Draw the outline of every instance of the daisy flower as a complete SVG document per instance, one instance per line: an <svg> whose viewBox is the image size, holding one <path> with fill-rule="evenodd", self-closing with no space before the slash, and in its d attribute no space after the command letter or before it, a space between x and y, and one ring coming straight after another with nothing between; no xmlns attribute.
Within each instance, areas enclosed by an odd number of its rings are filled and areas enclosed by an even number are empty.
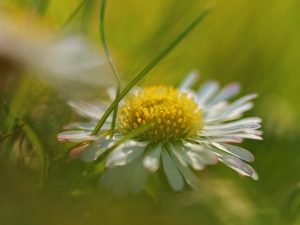
<svg viewBox="0 0 300 225"><path fill-rule="evenodd" d="M111 148L126 135L145 125L149 125L148 129L137 133L135 137L114 147L105 160L106 169L101 178L102 184L113 188L118 195L125 195L129 192L136 193L141 191L147 179L148 174L155 172L161 167L170 185L176 191L182 190L186 184L196 189L198 185L198 179L192 170L202 170L206 165L221 162L233 169L243 176L249 176L256 180L258 176L252 167L245 163L254 161L254 157L249 151L229 143L239 143L245 138L261 140L261 131L256 130L260 127L261 118L251 117L237 120L246 111L251 109L253 105L250 101L258 95L254 94L247 95L231 103L227 100L239 93L240 87L237 83L230 84L219 90L218 82L212 81L204 83L196 93L190 88L197 78L197 73L191 73L178 88L163 85L146 87L133 92L120 104L119 117L117 121L116 132L112 139L106 135L111 123L111 118L108 119L100 131L100 136L91 136L92 131L108 106L102 103L92 104L81 102L68 102L80 114L92 120L90 123L74 123L67 125L65 129L78 129L76 130L63 132L57 135L59 140L76 142L91 141L89 145L79 147L72 150L71 154L85 161L93 161L106 151Z"/></svg>

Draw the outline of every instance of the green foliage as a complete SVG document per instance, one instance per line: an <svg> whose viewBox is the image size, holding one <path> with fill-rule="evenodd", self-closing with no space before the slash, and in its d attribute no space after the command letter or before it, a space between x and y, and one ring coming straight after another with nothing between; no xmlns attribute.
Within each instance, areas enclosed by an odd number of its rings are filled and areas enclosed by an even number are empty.
<svg viewBox="0 0 300 225"><path fill-rule="evenodd" d="M239 177L236 173L222 165L207 168L197 174L201 183L201 188L197 191L187 190L181 193L173 193L166 183L157 183L157 177L151 177L153 186L147 186L143 193L125 198L118 198L99 184L99 174L104 168L103 163L91 164L72 159L67 155L72 144L58 143L56 136L64 125L75 120L75 115L67 105L65 97L55 91L46 83L25 73L17 75L5 74L0 73L0 99L7 102L6 110L2 107L0 111L0 217L4 224L164 224L300 224L299 183L300 179L299 166L300 153L299 146L299 128L300 122L296 112L300 109L298 97L300 84L299 71L300 46L299 13L300 2L295 0L286 1L282 0L251 1L217 0L210 14L202 21L200 17L196 21L197 27L188 27L203 10L208 8L210 1L188 1L170 0L140 1L136 0L122 1L107 1L105 25L107 43L125 88L120 94L122 98L133 85L166 84L177 85L188 72L195 69L201 71L201 80L216 79L223 84L237 81L243 85L243 94L256 92L260 95L255 101L255 107L250 113L263 118L264 141L245 141L242 145L257 157L252 165L259 174L259 181ZM29 13L38 11L45 18L50 18L67 33L82 33L100 46L99 21L101 1L93 0L10 1L5 0L0 4L12 8L21 8Z"/></svg>

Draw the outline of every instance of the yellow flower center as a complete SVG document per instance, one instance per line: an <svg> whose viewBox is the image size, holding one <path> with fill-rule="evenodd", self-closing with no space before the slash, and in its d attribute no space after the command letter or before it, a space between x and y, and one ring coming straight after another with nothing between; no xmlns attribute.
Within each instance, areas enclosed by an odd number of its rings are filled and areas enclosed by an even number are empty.
<svg viewBox="0 0 300 225"><path fill-rule="evenodd" d="M138 139L144 141L160 142L164 143L168 141L175 141L181 138L191 137L197 135L203 126L202 111L195 102L193 98L188 98L186 93L180 93L176 88L165 86L154 86L150 87L147 87L126 99L126 103L121 107L120 114L118 121L121 125L121 131L125 134L132 132L135 129L144 125L148 125L151 127L136 135Z"/></svg>

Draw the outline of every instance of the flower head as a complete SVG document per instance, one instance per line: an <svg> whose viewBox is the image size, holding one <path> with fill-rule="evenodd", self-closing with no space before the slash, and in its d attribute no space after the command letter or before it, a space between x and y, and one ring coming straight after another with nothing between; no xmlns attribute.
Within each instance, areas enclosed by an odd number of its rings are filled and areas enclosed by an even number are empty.
<svg viewBox="0 0 300 225"><path fill-rule="evenodd" d="M257 130L260 126L261 118L253 117L237 120L244 112L250 109L254 105L249 101L257 96L255 94L247 95L230 104L227 100L239 92L240 86L235 83L228 85L219 91L219 84L213 81L205 83L197 92L192 91L190 87L198 76L193 72L184 81L178 89L166 86L155 86L147 87L131 94L121 104L118 121L117 132L113 138L105 136L91 136L91 133L97 122L85 123L75 123L68 125L66 129L76 128L80 131L67 131L59 134L58 139L77 142L91 140L90 145L74 149L71 153L86 161L94 160L109 149L113 149L106 159L105 164L107 168L101 179L102 183L107 186L112 186L117 194L122 195L129 192L138 193L143 187L149 173L157 171L161 165L171 187L175 190L182 190L185 183L193 188L197 188L198 180L191 169L201 170L208 164L214 164L220 161L244 176L248 176L258 180L258 175L245 161L252 162L255 158L250 152L240 147L228 143L240 143L244 138L256 139L261 140L261 132ZM82 102L78 103L71 102L70 105L83 115L92 119L99 119L104 112L104 108L97 107ZM140 127L149 125L147 129L137 133L134 138L117 144L125 136L133 132ZM99 133L105 134L111 123L108 119Z"/></svg>
<svg viewBox="0 0 300 225"><path fill-rule="evenodd" d="M132 95L126 99L126 104L123 105L120 111L120 117L118 121L121 126L121 132L125 134L131 132L140 126L150 124L151 128L144 132L142 132L137 135L137 139L141 141L150 141L154 143L160 143L162 144L177 141L181 139L196 136L203 126L202 115L202 110L199 109L193 98L188 98L186 93L180 94L179 90L172 87L162 86L153 86L145 88L137 94Z"/></svg>

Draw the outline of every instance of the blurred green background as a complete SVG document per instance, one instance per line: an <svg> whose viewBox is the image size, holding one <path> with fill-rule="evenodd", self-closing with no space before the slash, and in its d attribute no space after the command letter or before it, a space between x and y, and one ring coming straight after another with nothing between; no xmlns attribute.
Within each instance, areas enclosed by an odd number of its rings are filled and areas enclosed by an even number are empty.
<svg viewBox="0 0 300 225"><path fill-rule="evenodd" d="M66 104L67 97L55 90L46 82L21 74L12 78L1 77L0 86L4 91L0 93L14 114L23 119L27 123L45 152L48 171L47 179L42 189L39 183L38 176L46 167L36 162L32 144L23 130L19 130L4 141L0 141L1 160L0 171L0 218L3 224L212 224L250 224L300 224L300 151L299 118L296 111L300 109L299 100L300 72L300 0L266 0L262 1L246 0L242 1L230 0L201 1L157 0L152 1L126 0L107 1L105 25L108 45L124 84L123 87L200 14L203 9L210 7L213 9L207 16L180 44L146 75L138 85L158 84L158 83L178 85L185 75L195 69L201 72L201 80L195 86L206 80L215 79L224 85L230 82L240 82L243 88L241 94L259 93L259 97L254 100L256 106L245 115L263 117L263 141L246 140L241 145L252 152L256 159L251 165L259 173L260 181L254 181L248 178L242 178L235 172L221 164L211 166L197 173L201 182L200 190L175 193L165 188L159 191L158 198L154 199L145 192L138 195L125 198L117 198L101 188L98 181L99 177L95 171L72 195L67 194L77 176L87 166L78 160L54 159L67 150L70 145L58 142L56 136L62 126L72 121L80 119ZM21 9L29 13L38 12L59 28L82 2L75 0L25 0L1 0L0 5L12 9ZM101 48L99 30L99 17L101 0L87 0L74 18L63 31L68 34L81 33ZM2 136L17 129L18 125L0 108L0 131Z"/></svg>

